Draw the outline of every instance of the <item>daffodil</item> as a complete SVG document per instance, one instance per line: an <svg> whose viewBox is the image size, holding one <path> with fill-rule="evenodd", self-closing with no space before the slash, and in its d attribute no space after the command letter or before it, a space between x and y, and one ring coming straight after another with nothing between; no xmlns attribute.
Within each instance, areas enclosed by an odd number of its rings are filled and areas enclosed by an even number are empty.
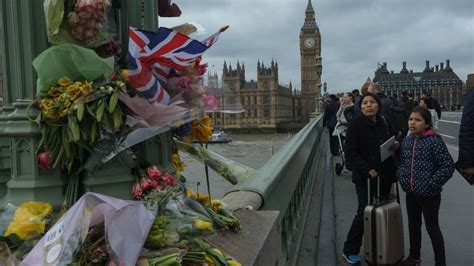
<svg viewBox="0 0 474 266"><path fill-rule="evenodd" d="M186 166L181 160L179 154L175 153L176 154L172 154L171 159L172 164L175 169L177 173L178 174L183 171L184 171Z"/></svg>
<svg viewBox="0 0 474 266"><path fill-rule="evenodd" d="M68 78L70 77L64 76L66 77L62 77L58 82L59 85L63 87L66 87L72 83L72 81Z"/></svg>
<svg viewBox="0 0 474 266"><path fill-rule="evenodd" d="M212 223L203 220L197 219L194 222L194 227L200 230L204 230L203 231L207 230L211 230L212 228Z"/></svg>
<svg viewBox="0 0 474 266"><path fill-rule="evenodd" d="M45 217L52 213L52 205L48 203L38 202L33 201L29 201L21 204L15 212L13 219L9 225L4 235L4 236L8 236L12 234L17 234L20 239L25 240L29 239L36 234L44 234L46 224Z"/></svg>

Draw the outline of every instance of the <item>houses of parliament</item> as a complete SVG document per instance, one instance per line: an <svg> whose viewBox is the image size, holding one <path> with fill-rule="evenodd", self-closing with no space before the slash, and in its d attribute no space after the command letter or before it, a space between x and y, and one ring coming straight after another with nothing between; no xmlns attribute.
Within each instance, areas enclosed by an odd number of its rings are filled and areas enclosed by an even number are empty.
<svg viewBox="0 0 474 266"><path fill-rule="evenodd" d="M301 91L294 89L291 83L287 86L279 84L278 62L273 60L269 63L257 61L257 80L247 81L245 77L245 65L238 62L233 66L224 62L222 77L222 86L218 88L218 77L215 73L208 76L208 85L215 93L219 101L219 109L226 109L241 105L245 111L240 113L214 113L214 126L218 128L271 131L282 129L294 129L303 127L314 113L321 86L321 36L315 20L315 13L310 0L308 0L305 16L305 20L299 35L301 63Z"/></svg>

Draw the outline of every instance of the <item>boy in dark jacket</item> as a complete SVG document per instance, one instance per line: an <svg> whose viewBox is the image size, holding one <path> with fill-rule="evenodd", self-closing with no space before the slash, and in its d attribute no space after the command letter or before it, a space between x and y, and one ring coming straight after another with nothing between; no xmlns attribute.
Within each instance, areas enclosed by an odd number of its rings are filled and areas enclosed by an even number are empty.
<svg viewBox="0 0 474 266"><path fill-rule="evenodd" d="M409 119L410 134L404 139L402 143L400 163L397 174L401 187L406 193L406 202L409 227L410 249L410 256L404 261L404 265L419 265L421 261L420 251L421 247L421 237L422 213L424 217L426 228L433 244L436 265L446 265L444 241L438 220L441 197L442 186L451 178L454 171L454 163L452 158L448 151L446 146L441 137L432 130L431 119L431 115L429 111L421 107L415 107L412 112Z"/></svg>

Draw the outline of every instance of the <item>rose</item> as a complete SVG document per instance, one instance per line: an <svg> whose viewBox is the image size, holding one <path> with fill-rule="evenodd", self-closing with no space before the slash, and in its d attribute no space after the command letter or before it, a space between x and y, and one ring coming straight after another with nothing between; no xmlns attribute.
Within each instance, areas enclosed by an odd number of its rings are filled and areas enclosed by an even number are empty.
<svg viewBox="0 0 474 266"><path fill-rule="evenodd" d="M160 181L162 174L159 169L155 166L151 166L147 168L147 173L149 177L153 180Z"/></svg>
<svg viewBox="0 0 474 266"><path fill-rule="evenodd" d="M51 168L51 161L48 152L44 152L37 155L37 163L39 167L43 169L47 169Z"/></svg>
<svg viewBox="0 0 474 266"><path fill-rule="evenodd" d="M135 198L137 198L141 196L143 192L141 187L139 183L137 181L132 188L132 196Z"/></svg>
<svg viewBox="0 0 474 266"><path fill-rule="evenodd" d="M163 181L164 181L166 186L174 186L176 185L176 181L173 177L173 176L168 173L164 173L162 176Z"/></svg>
<svg viewBox="0 0 474 266"><path fill-rule="evenodd" d="M151 184L149 179L147 178L142 178L140 182L140 186L143 191L145 191L151 187Z"/></svg>

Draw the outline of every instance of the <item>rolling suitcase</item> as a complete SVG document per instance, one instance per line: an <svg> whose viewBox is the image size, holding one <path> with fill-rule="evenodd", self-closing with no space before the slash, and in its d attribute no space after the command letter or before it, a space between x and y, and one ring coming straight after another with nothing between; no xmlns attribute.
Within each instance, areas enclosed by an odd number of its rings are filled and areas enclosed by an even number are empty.
<svg viewBox="0 0 474 266"><path fill-rule="evenodd" d="M395 202L388 200L380 201L380 177L377 177L377 193L374 202L366 207L364 211L364 260L370 265L395 265L403 259L404 255L404 241L403 224L401 208L399 202ZM368 199L370 202L370 181L368 182ZM397 195L398 197L398 188Z"/></svg>

